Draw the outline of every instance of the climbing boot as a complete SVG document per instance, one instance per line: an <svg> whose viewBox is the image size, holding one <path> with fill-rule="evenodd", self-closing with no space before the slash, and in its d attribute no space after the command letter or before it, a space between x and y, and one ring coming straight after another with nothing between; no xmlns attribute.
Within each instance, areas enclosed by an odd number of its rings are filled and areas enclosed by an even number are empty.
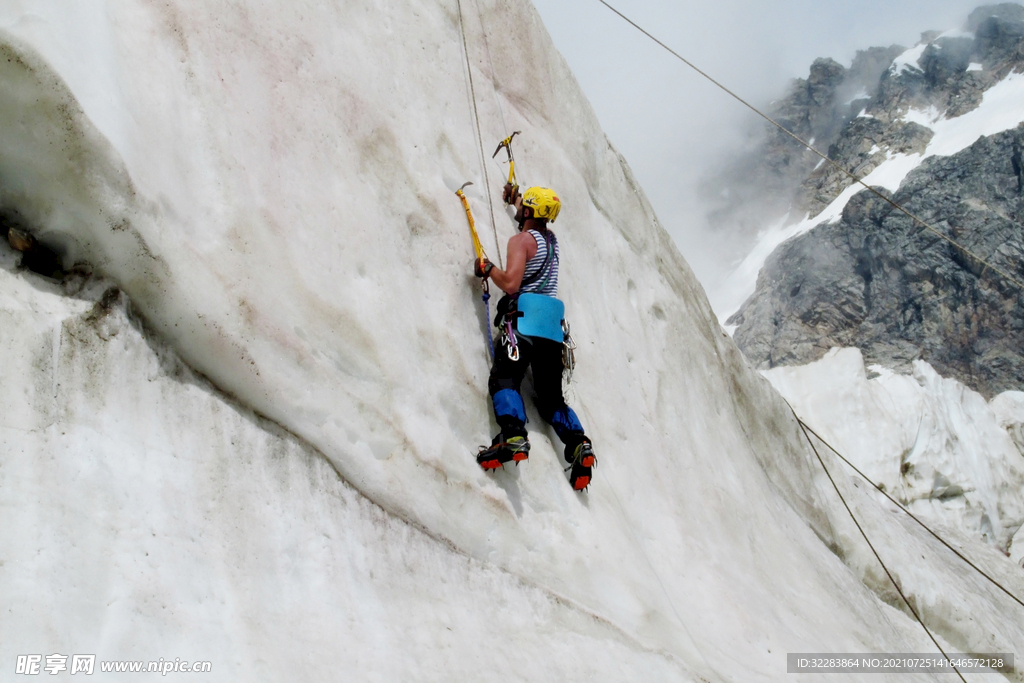
<svg viewBox="0 0 1024 683"><path fill-rule="evenodd" d="M524 436L515 436L505 439L499 432L490 447L481 447L476 459L479 465L486 470L494 470L511 461L518 463L529 458L530 442Z"/></svg>
<svg viewBox="0 0 1024 683"><path fill-rule="evenodd" d="M592 468L596 463L596 459L590 440L585 438L572 450L570 466L566 469L570 470L570 482L574 490L581 491L585 489L590 485L592 477ZM566 459L569 460L569 453L566 453Z"/></svg>

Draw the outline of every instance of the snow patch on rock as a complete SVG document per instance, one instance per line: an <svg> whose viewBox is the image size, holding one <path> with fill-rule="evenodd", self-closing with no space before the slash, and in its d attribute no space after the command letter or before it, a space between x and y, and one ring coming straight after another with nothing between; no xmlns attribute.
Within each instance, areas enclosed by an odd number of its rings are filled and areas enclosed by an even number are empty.
<svg viewBox="0 0 1024 683"><path fill-rule="evenodd" d="M928 45L923 43L907 50L896 58L890 67L890 71L896 76L905 72L921 72L919 61Z"/></svg>

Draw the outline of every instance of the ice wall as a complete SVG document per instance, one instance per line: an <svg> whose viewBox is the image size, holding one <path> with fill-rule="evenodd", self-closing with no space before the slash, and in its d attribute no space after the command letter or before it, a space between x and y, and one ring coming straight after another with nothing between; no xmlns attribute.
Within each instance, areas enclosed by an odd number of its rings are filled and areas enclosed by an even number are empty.
<svg viewBox="0 0 1024 683"><path fill-rule="evenodd" d="M51 610L27 598L11 599L0 655L80 648L80 639L112 650L99 656L165 657L164 647L226 659L231 680L336 679L336 672L314 655L330 649L357 679L685 680L730 681L784 678L786 651L928 652L933 647L910 619L878 599L894 602L817 469L783 401L747 365L718 325L698 284L661 228L624 162L611 147L531 7L526 2L462 2L485 147L516 129L520 179L557 188L564 204L556 226L564 254L561 289L580 348L571 398L594 440L600 461L590 493L571 492L550 434L533 414L530 463L493 476L480 472L471 455L492 431L485 388L488 363L464 214L443 178L483 179L464 65L457 3L286 4L95 0L67 5L30 0L0 7L0 204L12 209L70 261L87 261L123 289L149 333L205 380L167 380L141 345L61 361L68 323L86 309L57 310L34 338L6 325L5 353L54 358L60 372L38 368L2 385L12 403L31 385L41 397L22 406L34 430L7 425L4 451L22 453L3 503L22 519L9 540L2 595L57 595ZM1024 639L1014 607L843 479L925 616L952 648L971 651L1011 650ZM499 213L495 232L481 195L473 201L487 250L496 257L513 228ZM83 477L73 496L42 475L98 462L104 476ZM94 540L66 562L67 527ZM11 283L10 310L31 309L29 289ZM173 560L145 534L178 537ZM1019 576L985 556L1023 593ZM455 632L451 646L436 653L448 627ZM453 675L439 661L459 661ZM509 655L479 656L506 646ZM491 166L492 198L500 185Z"/></svg>
<svg viewBox="0 0 1024 683"><path fill-rule="evenodd" d="M4 358L0 371L6 406L0 421L4 523L0 529L0 575L6 619L0 620L4 679L11 680L17 654L97 654L100 661L210 661L208 680L475 680L506 681L505 672L541 680L592 678L623 670L655 680L678 680L680 666L612 625L490 565L474 561L374 505L339 478L329 461L291 435L220 395L129 317L126 298L96 282L74 299L39 278L14 276L10 252L0 261L0 312ZM501 634L501 647L481 647L483 634ZM96 663L94 677L114 681L126 674L103 674Z"/></svg>

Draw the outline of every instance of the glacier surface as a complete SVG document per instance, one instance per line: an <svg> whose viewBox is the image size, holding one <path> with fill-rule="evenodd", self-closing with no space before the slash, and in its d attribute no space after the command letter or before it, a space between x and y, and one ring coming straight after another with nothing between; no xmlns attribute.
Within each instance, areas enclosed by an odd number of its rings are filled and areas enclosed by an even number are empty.
<svg viewBox="0 0 1024 683"><path fill-rule="evenodd" d="M802 366L772 368L762 372L810 426L874 481L921 518L965 531L1009 553L1012 539L1024 522L1024 457L1012 435L1024 421L1024 403L1021 392L1005 392L989 401L954 379L940 377L928 363L915 360L911 375L902 375L875 364L866 370L859 348L833 349L819 361ZM1012 548L1014 556L1021 554L1024 549Z"/></svg>
<svg viewBox="0 0 1024 683"><path fill-rule="evenodd" d="M0 589L7 615L0 627L0 667L27 653L96 653L100 660L178 658L212 661L218 680L783 680L788 652L932 652L934 647L905 611L831 489L783 399L746 362L719 325L701 288L659 224L624 161L607 142L578 86L527 2L329 4L126 0L17 0L0 8L0 202L71 263L88 263L95 274L57 285L18 268L9 250L0 263L2 418ZM571 397L596 445L595 485L582 496L569 489L552 435L533 413L529 464L491 476L480 471L471 456L493 431L486 392L488 360L464 213L444 178L472 179L497 204L501 168L487 167L475 133L473 91L485 148L516 129L520 179L557 188L565 204L556 227L565 254L560 289L580 348ZM922 616L952 652L1015 651L1024 641L1019 608L838 469L836 479ZM491 226L486 195L473 200L486 250L495 257L514 228L500 210ZM976 561L1022 594L1020 571L989 546L964 539ZM473 90L467 81L460 26L465 28Z"/></svg>

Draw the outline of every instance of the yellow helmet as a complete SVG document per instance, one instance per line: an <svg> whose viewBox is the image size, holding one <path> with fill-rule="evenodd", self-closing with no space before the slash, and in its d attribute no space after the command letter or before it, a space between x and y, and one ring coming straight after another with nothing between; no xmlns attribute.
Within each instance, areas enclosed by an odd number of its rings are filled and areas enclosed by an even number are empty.
<svg viewBox="0 0 1024 683"><path fill-rule="evenodd" d="M522 205L529 207L533 210L534 217L546 219L550 222L554 222L560 210L560 200L552 189L540 187L532 187L527 189L522 198Z"/></svg>

